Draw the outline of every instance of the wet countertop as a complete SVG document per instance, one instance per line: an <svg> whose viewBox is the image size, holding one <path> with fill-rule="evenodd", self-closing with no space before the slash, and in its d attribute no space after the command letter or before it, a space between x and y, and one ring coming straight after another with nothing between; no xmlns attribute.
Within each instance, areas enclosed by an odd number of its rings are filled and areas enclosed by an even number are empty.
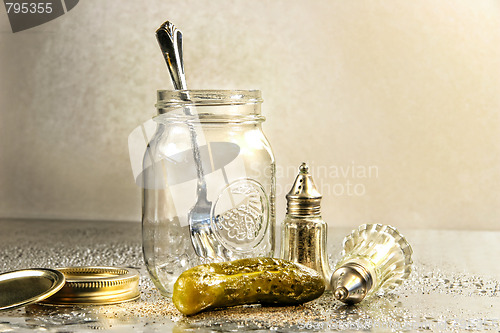
<svg viewBox="0 0 500 333"><path fill-rule="evenodd" d="M346 306L334 300L331 294L326 294L317 300L295 307L273 307L245 306L203 313L190 317L184 317L173 306L170 300L159 295L147 275L142 257L141 240L141 227L139 223L59 221L0 220L0 273L18 269L40 267L54 268L68 266L96 265L133 267L141 272L141 296L139 300L122 304L105 306L61 307L34 305L0 312L0 332L86 332L96 330L122 332L175 332L270 331L284 332L297 331L373 331L380 332L403 331L487 331L500 332L500 266L497 261L500 254L500 231L405 230L401 230L414 249L414 271L408 281L390 293L374 296L355 306ZM328 231L328 251L331 264L339 257L342 240L351 230L330 227Z"/></svg>

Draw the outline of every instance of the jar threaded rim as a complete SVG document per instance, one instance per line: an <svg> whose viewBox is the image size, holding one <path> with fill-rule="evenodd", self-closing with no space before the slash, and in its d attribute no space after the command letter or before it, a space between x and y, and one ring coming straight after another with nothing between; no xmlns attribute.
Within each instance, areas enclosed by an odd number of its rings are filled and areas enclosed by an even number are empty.
<svg viewBox="0 0 500 333"><path fill-rule="evenodd" d="M263 102L260 90L157 90L157 102L156 106L158 109L176 107L198 105L205 105L209 106L214 105L230 105L253 104L259 104Z"/></svg>

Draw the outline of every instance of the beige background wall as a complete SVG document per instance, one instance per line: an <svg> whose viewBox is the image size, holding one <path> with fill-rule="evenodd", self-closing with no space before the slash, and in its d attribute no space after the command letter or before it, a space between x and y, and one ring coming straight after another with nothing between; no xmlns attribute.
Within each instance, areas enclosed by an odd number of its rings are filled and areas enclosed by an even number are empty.
<svg viewBox="0 0 500 333"><path fill-rule="evenodd" d="M285 205L284 197L301 161L308 161L324 196L323 214L328 223L351 227L366 222L391 223L403 228L447 228L500 229L500 2L495 0L393 0L269 1L255 0L183 1L82 0L71 12L44 25L13 35L4 10L0 8L0 217L76 219L140 220L140 190L134 185L127 149L127 134L154 114L155 90L172 87L153 33L166 18L175 22L184 33L184 51L188 83L191 88L221 88L262 89L264 98L263 111L267 118L264 129L274 149L278 165L278 224L283 217Z"/></svg>

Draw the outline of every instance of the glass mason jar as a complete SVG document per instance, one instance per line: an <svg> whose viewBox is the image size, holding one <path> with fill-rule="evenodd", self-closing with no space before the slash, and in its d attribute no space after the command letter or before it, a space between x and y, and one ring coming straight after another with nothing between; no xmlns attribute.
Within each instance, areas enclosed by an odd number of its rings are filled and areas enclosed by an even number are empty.
<svg viewBox="0 0 500 333"><path fill-rule="evenodd" d="M269 143L260 126L265 119L260 113L261 95L259 90L186 90L158 91L156 130L145 152L143 164L143 251L146 265L153 281L163 295L170 296L177 277L183 271L201 263L232 260L240 258L262 256L273 257L275 247L275 159Z"/></svg>

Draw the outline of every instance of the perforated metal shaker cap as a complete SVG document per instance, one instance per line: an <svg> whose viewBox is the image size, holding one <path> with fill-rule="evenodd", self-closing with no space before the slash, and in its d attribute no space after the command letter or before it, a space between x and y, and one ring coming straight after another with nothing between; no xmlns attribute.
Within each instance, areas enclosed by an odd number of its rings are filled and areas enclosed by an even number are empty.
<svg viewBox="0 0 500 333"><path fill-rule="evenodd" d="M313 179L309 172L309 167L303 162L299 168L299 173L290 191L286 196L287 202L287 214L294 216L301 216L320 215L321 201L322 196L317 189Z"/></svg>
<svg viewBox="0 0 500 333"><path fill-rule="evenodd" d="M335 270L331 278L331 284L334 295L336 299L348 304L354 304L362 301L373 286L373 278L370 272L366 268L359 264L351 262L342 266Z"/></svg>

